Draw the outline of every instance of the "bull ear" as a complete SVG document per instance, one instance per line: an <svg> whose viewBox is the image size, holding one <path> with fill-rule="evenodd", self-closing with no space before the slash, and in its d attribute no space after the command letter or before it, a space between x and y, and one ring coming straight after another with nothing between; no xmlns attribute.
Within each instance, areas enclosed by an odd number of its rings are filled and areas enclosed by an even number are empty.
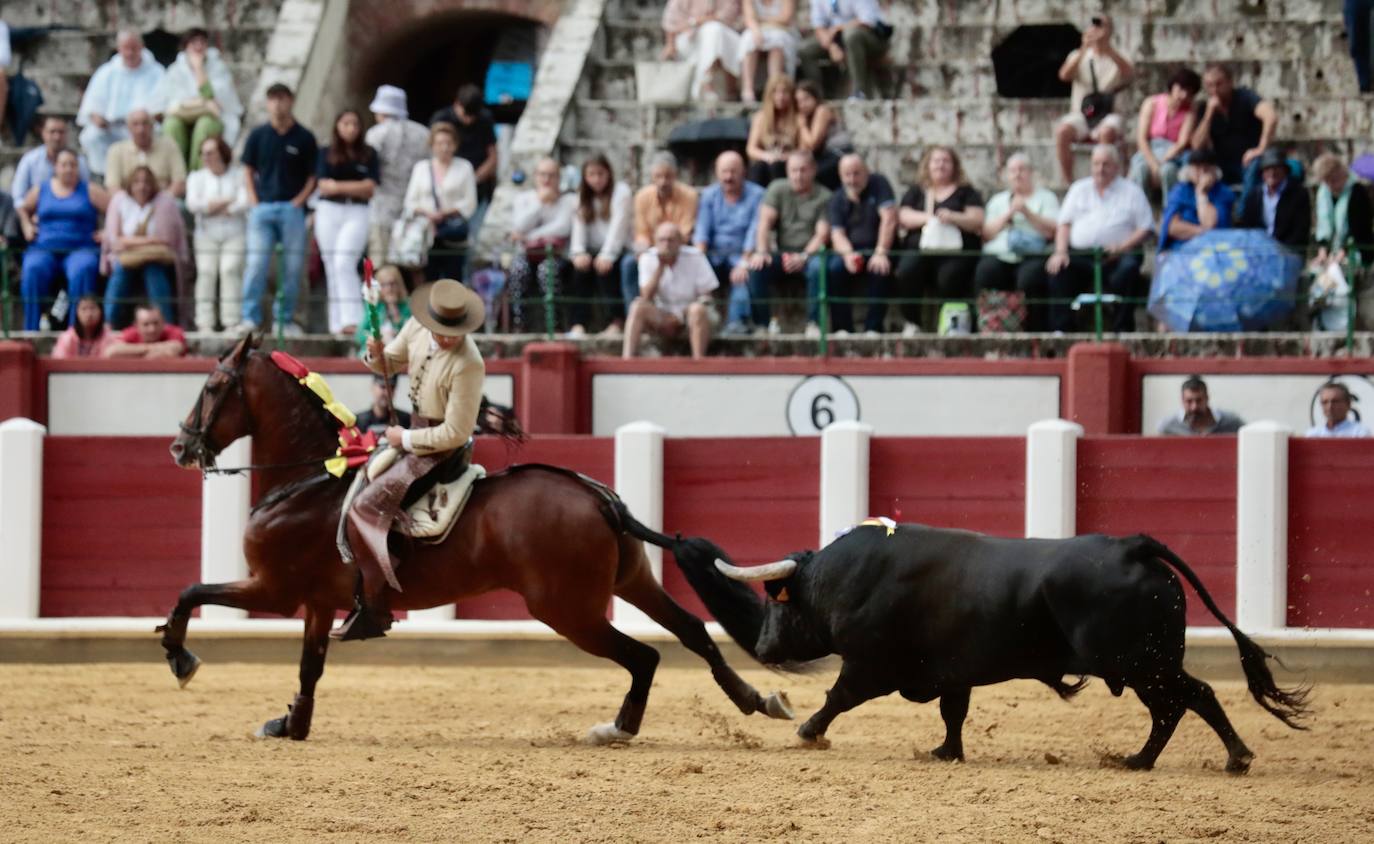
<svg viewBox="0 0 1374 844"><path fill-rule="evenodd" d="M782 579L790 576L797 569L797 561L790 559L786 559L764 565L748 567L738 567L730 564L718 558L714 564L720 572L731 579L743 582L762 582Z"/></svg>

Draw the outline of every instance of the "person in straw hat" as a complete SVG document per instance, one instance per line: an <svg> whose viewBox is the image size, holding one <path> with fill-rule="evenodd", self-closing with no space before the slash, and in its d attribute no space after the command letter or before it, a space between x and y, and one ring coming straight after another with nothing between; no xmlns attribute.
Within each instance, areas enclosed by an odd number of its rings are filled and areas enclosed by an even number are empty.
<svg viewBox="0 0 1374 844"><path fill-rule="evenodd" d="M407 371L413 419L409 429L392 424L383 434L389 447L400 450L400 458L358 493L347 515L348 536L361 576L361 589L353 611L333 636L347 641L384 636L392 621L387 602L386 587L400 590L386 538L412 484L428 476L442 482L454 479L466 469L471 453L471 440L482 399L485 371L483 360L471 335L486 318L481 297L456 280L442 279L418 288L411 296L411 316L394 340L385 345L376 338L369 339L362 360L373 371L384 376Z"/></svg>

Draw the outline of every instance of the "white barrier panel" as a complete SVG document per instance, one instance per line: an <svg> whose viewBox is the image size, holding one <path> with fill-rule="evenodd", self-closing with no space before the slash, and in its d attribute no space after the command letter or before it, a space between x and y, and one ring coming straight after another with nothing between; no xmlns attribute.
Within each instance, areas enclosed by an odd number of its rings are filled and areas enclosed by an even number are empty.
<svg viewBox="0 0 1374 844"><path fill-rule="evenodd" d="M1290 429L1277 422L1263 421L1245 425L1239 432L1237 462L1237 624L1247 631L1281 629L1287 625L1287 561L1289 476L1288 457Z"/></svg>
<svg viewBox="0 0 1374 844"><path fill-rule="evenodd" d="M0 424L0 574L6 586L0 590L0 618L19 619L35 619L39 616L40 598L42 512L43 443L46 432L45 427L29 419L13 418Z"/></svg>
<svg viewBox="0 0 1374 844"><path fill-rule="evenodd" d="M1083 426L1061 419L1048 419L1032 424L1028 429L1026 443L1025 534L1029 538L1061 539L1076 536L1077 484L1076 480L1077 442L1084 432Z"/></svg>
<svg viewBox="0 0 1374 844"><path fill-rule="evenodd" d="M202 583L223 583L245 579L248 573L243 547L244 535L250 511L251 477L247 472L236 475L206 475L202 485L201 578ZM244 437L226 447L217 459L218 463L227 467L251 465L251 437ZM247 611L226 607L206 605L201 608L201 616L208 619L226 620L247 618Z"/></svg>
<svg viewBox="0 0 1374 844"><path fill-rule="evenodd" d="M614 487L637 521L656 531L663 530L664 473L663 460L665 429L650 422L633 422L620 427L615 431ZM641 625L653 623L638 609L615 597L613 609L613 620L618 625ZM646 551L655 579L662 583L662 549L646 543Z"/></svg>
<svg viewBox="0 0 1374 844"><path fill-rule="evenodd" d="M844 421L832 424L823 430L821 437L820 496L820 534L818 548L830 544L838 532L854 526L869 516L870 442L874 427L860 422Z"/></svg>

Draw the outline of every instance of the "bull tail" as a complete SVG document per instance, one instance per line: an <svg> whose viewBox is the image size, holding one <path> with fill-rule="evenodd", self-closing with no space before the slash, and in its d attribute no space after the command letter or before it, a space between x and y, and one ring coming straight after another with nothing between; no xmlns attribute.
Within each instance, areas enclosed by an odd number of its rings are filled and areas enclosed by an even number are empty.
<svg viewBox="0 0 1374 844"><path fill-rule="evenodd" d="M644 525L636 520L623 502L617 498L611 505L619 528L633 537L671 552L688 583L728 635L751 656L757 659L757 643L763 622L764 608L762 601L747 585L725 577L715 566L715 559L729 559L725 552L707 539L698 537L667 536Z"/></svg>
<svg viewBox="0 0 1374 844"><path fill-rule="evenodd" d="M1195 590L1210 613L1230 631L1238 646L1241 664L1250 693L1259 705L1291 728L1305 730L1303 722L1310 714L1308 702L1310 687L1304 684L1290 689L1281 688L1276 682L1267 664L1267 660L1279 661L1242 632L1221 610L1198 577L1188 565L1165 545L1150 537L1144 537L1146 548L1150 553L1176 570Z"/></svg>

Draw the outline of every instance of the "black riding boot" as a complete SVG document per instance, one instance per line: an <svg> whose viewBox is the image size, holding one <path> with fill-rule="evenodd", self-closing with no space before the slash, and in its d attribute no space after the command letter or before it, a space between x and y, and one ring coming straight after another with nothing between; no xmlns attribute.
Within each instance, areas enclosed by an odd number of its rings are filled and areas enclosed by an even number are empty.
<svg viewBox="0 0 1374 844"><path fill-rule="evenodd" d="M331 637L343 641L352 641L384 637L394 621L389 609L386 594L386 584L380 572L374 580L380 587L372 587L360 569L355 595L354 607L340 627L330 633Z"/></svg>

